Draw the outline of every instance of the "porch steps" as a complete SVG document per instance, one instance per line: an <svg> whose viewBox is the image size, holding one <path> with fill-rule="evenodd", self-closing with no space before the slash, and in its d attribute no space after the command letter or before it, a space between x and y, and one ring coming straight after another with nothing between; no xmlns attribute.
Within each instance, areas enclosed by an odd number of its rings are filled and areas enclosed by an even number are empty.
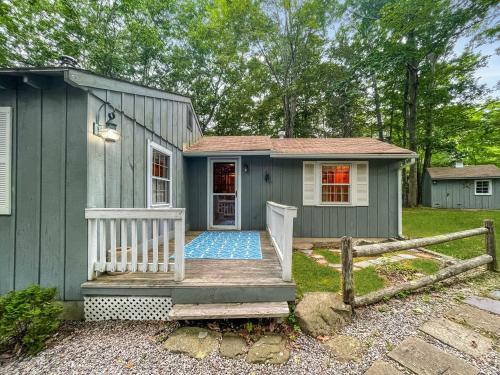
<svg viewBox="0 0 500 375"><path fill-rule="evenodd" d="M289 316L289 310L287 302L262 302L258 303L234 303L212 304L175 304L169 315L171 320L193 320L216 319L234 319L257 318L281 318Z"/></svg>

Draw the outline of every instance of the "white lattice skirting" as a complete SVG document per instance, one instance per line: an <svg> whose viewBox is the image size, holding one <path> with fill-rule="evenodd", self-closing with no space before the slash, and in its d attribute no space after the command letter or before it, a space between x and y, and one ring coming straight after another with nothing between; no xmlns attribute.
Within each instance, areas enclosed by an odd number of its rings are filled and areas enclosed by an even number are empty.
<svg viewBox="0 0 500 375"><path fill-rule="evenodd" d="M114 320L169 320L169 314L173 306L171 297L120 297L104 296L102 297L84 297L84 305L85 319L89 321Z"/></svg>

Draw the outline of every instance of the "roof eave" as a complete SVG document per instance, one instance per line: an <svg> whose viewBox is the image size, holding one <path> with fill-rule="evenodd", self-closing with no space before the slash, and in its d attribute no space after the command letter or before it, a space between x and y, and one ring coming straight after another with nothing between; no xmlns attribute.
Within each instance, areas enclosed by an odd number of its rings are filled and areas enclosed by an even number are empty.
<svg viewBox="0 0 500 375"><path fill-rule="evenodd" d="M417 158L417 154L397 153L334 153L320 153L316 154L296 153L272 153L269 155L273 158L285 158L308 159L315 159L319 158L324 159L394 159L401 160Z"/></svg>

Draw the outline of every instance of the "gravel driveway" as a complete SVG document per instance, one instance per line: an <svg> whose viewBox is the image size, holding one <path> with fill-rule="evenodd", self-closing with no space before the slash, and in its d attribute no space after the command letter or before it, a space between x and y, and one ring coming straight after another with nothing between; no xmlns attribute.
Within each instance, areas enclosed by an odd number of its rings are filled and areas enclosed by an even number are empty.
<svg viewBox="0 0 500 375"><path fill-rule="evenodd" d="M367 348L362 361L342 363L335 360L321 342L303 335L291 344L292 354L288 363L282 366L249 364L242 360L228 360L213 354L200 361L181 355L170 353L163 349L157 339L159 335L165 335L171 325L157 322L123 322L65 323L60 332L47 349L35 357L22 359L5 364L0 369L0 374L188 374L361 374L377 359L381 358L405 338L412 335L424 336L417 332L417 327L432 317L440 316L444 311L457 304L462 298L500 285L500 275L483 275L472 279L464 280L449 287L414 295L402 300L394 300L358 310L353 324L346 327L341 333L354 336L363 341ZM482 374L500 374L500 355L497 350L478 360L460 353L440 343L444 350L463 358L480 369Z"/></svg>

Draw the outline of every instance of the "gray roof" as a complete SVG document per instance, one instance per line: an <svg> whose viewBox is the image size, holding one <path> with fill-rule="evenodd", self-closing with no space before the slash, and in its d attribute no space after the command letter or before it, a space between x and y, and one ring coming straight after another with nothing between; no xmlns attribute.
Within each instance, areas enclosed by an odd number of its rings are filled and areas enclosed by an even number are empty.
<svg viewBox="0 0 500 375"><path fill-rule="evenodd" d="M461 168L449 167L432 167L427 169L429 174L432 179L463 179L486 178L500 178L500 169L494 165L474 165L472 166L465 166Z"/></svg>

